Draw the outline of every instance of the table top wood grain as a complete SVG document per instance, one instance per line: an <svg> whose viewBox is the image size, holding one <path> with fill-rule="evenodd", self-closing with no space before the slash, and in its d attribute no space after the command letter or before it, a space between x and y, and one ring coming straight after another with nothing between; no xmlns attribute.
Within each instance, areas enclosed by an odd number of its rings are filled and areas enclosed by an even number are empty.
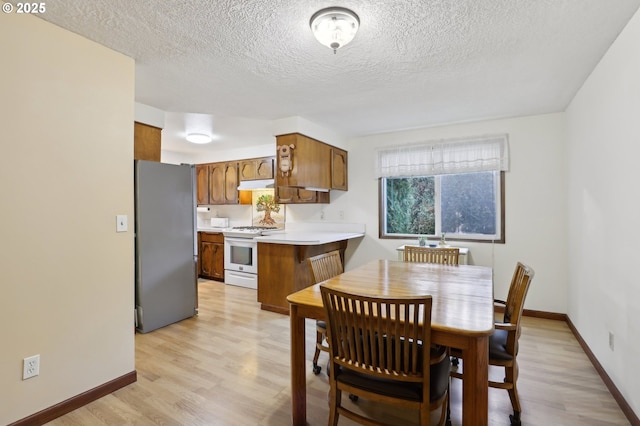
<svg viewBox="0 0 640 426"><path fill-rule="evenodd" d="M423 295L433 295L432 328L436 331L453 331L457 334L470 335L491 335L494 329L492 268L472 265L449 265L414 263L381 259L371 262L323 282L289 295L287 299L290 303L310 307L322 308L322 303L319 286L323 284L340 290L364 294L369 296L392 297Z"/></svg>

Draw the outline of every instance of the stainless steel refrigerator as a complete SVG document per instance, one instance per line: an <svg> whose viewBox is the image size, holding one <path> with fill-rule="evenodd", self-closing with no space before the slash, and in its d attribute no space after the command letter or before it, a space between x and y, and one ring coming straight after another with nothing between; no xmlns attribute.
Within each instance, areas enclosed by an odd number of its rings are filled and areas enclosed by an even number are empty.
<svg viewBox="0 0 640 426"><path fill-rule="evenodd" d="M139 332L145 333L193 316L197 313L197 279L196 270L197 264L195 204L195 176L194 167L190 165L175 165L149 161L134 160L135 202L135 281L136 327Z"/></svg>

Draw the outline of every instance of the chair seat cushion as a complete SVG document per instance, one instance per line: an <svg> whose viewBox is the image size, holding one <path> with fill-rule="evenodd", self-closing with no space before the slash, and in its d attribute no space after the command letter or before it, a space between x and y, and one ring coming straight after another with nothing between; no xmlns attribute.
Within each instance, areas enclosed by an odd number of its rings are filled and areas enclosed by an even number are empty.
<svg viewBox="0 0 640 426"><path fill-rule="evenodd" d="M422 384L416 383L404 382L378 378L343 368L336 377L337 381L349 385L365 390L388 396L414 401L422 401ZM444 357L441 361L430 366L430 396L431 402L440 398L445 394L448 386L450 367L450 362L448 357ZM442 351L444 348L432 349L432 355ZM420 351L423 349L420 344Z"/></svg>
<svg viewBox="0 0 640 426"><path fill-rule="evenodd" d="M508 335L509 332L506 330L500 330L496 329L490 337L489 342L489 355L490 359L506 360L506 361L514 359L512 355L508 353L506 348Z"/></svg>

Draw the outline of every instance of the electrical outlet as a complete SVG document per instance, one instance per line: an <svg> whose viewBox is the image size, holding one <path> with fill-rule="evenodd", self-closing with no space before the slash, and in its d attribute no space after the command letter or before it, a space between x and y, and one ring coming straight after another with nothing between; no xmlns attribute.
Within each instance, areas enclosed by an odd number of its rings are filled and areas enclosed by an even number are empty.
<svg viewBox="0 0 640 426"><path fill-rule="evenodd" d="M609 347L611 351L614 351L614 334L611 332L609 332Z"/></svg>
<svg viewBox="0 0 640 426"><path fill-rule="evenodd" d="M344 212L345 211L341 210L339 212L339 218L342 220L344 220Z"/></svg>
<svg viewBox="0 0 640 426"><path fill-rule="evenodd" d="M323 208L320 213L320 219L323 220L325 219L325 212Z"/></svg>
<svg viewBox="0 0 640 426"><path fill-rule="evenodd" d="M40 361L40 354L25 358L24 357L23 364L23 380L39 375Z"/></svg>

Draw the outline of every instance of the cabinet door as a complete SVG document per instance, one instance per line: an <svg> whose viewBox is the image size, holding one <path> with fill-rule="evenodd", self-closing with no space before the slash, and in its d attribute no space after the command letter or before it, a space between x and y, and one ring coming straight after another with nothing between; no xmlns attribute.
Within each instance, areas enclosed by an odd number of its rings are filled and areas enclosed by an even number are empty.
<svg viewBox="0 0 640 426"><path fill-rule="evenodd" d="M348 170L347 161L347 152L337 148L331 148L331 189L348 190L347 177Z"/></svg>
<svg viewBox="0 0 640 426"><path fill-rule="evenodd" d="M196 164L197 188L197 205L205 204L209 204L209 168L207 164Z"/></svg>
<svg viewBox="0 0 640 426"><path fill-rule="evenodd" d="M257 175L256 166L256 160L244 160L239 163L239 169L240 181L255 180Z"/></svg>
<svg viewBox="0 0 640 426"><path fill-rule="evenodd" d="M273 179L274 177L273 171L274 165L274 157L269 157L256 160L256 179Z"/></svg>
<svg viewBox="0 0 640 426"><path fill-rule="evenodd" d="M214 279L224 280L224 244L214 243L213 246L213 258L211 266L212 268L211 272Z"/></svg>
<svg viewBox="0 0 640 426"><path fill-rule="evenodd" d="M275 196L276 202L283 204L292 204L296 202L295 200L297 196L297 192L296 188L288 187L276 187L274 193L275 191Z"/></svg>
<svg viewBox="0 0 640 426"><path fill-rule="evenodd" d="M203 237L200 238L198 262L199 260L199 276L211 279L224 280L224 246L222 234L209 234L205 233Z"/></svg>
<svg viewBox="0 0 640 426"><path fill-rule="evenodd" d="M224 204L237 204L239 199L238 190L238 165L237 161L232 163L226 163L224 166Z"/></svg>
<svg viewBox="0 0 640 426"><path fill-rule="evenodd" d="M315 191L307 190L298 188L297 193L297 202L300 203L316 203L317 201L317 192Z"/></svg>
<svg viewBox="0 0 640 426"><path fill-rule="evenodd" d="M277 187L275 191L276 202L283 204L296 204L319 203L329 203L329 192L319 192L291 187Z"/></svg>
<svg viewBox="0 0 640 426"><path fill-rule="evenodd" d="M209 165L209 204L225 204L225 163L214 163Z"/></svg>
<svg viewBox="0 0 640 426"><path fill-rule="evenodd" d="M242 181L264 179L274 179L273 170L275 157L266 157L260 158L243 160L238 163L239 176L239 180Z"/></svg>
<svg viewBox="0 0 640 426"><path fill-rule="evenodd" d="M160 162L161 158L161 135L162 129L152 126L137 122L134 122L134 159L153 161Z"/></svg>
<svg viewBox="0 0 640 426"><path fill-rule="evenodd" d="M200 247L199 255L200 265L200 275L208 278L212 277L214 261L213 263L215 248L216 243L205 242L201 242Z"/></svg>

